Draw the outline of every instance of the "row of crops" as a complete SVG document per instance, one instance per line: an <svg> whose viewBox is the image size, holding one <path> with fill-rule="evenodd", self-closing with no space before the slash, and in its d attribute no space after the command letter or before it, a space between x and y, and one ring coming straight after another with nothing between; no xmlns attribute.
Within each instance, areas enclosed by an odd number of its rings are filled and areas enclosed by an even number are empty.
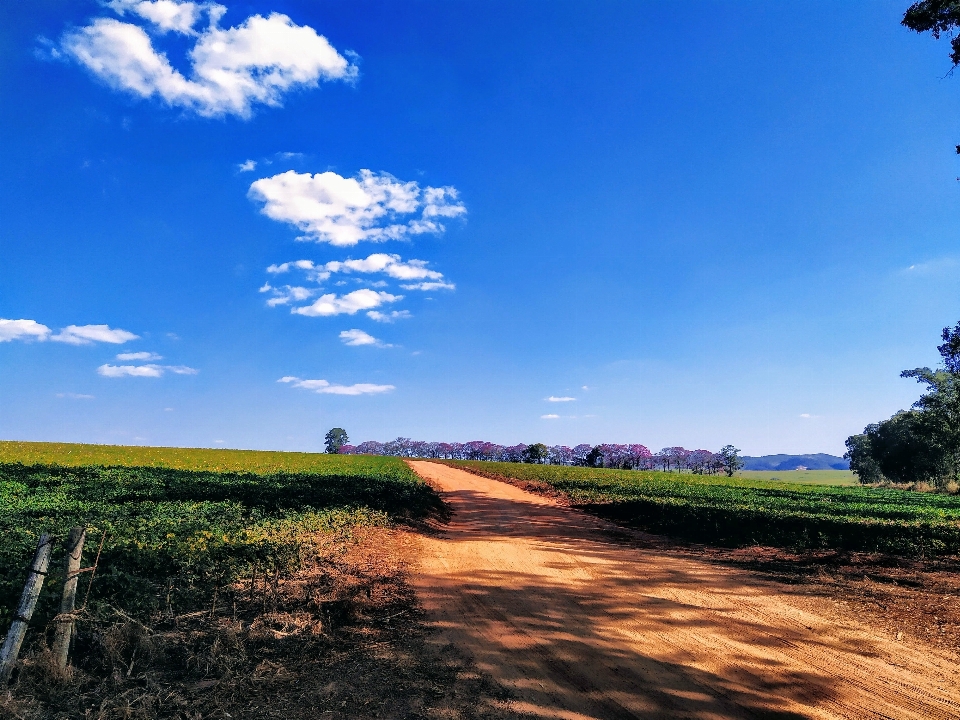
<svg viewBox="0 0 960 720"><path fill-rule="evenodd" d="M758 544L800 549L824 548L886 552L904 555L929 556L960 553L960 496L865 487L838 487L647 471L625 471L577 467L473 461L443 461L447 464L485 476L518 481L561 493L578 507L621 523L690 540L733 546Z"/></svg>
<svg viewBox="0 0 960 720"><path fill-rule="evenodd" d="M28 566L41 532L64 536L73 525L89 529L82 566L92 566L101 540L103 544L89 599L85 597L86 575L81 583L80 600L109 607L140 618L181 613L214 605L218 593L242 578L275 578L297 567L318 537L346 535L361 525L378 525L423 517L436 507L437 496L399 458L345 457L301 454L0 443L0 586L0 627L6 627L19 597ZM56 577L63 562L55 554L33 624L40 628L55 615L63 578Z"/></svg>

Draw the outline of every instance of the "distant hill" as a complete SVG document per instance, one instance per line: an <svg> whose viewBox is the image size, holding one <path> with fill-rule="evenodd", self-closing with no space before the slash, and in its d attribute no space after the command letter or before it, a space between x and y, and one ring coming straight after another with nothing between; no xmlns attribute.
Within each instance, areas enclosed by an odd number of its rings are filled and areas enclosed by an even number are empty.
<svg viewBox="0 0 960 720"><path fill-rule="evenodd" d="M794 470L801 466L811 470L823 470L832 469L845 470L849 469L849 461L837 456L821 453L816 454L796 455L779 454L758 457L742 456L745 470L763 470L779 471Z"/></svg>

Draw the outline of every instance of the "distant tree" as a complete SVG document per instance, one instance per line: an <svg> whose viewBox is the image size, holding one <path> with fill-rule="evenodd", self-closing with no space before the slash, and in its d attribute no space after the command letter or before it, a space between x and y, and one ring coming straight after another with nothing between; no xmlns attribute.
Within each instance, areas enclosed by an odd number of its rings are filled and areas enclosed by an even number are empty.
<svg viewBox="0 0 960 720"><path fill-rule="evenodd" d="M865 433L848 437L845 443L847 448L843 457L850 461L850 470L857 475L858 479L861 484L877 483L883 480L883 474L878 464L874 458L869 434Z"/></svg>
<svg viewBox="0 0 960 720"><path fill-rule="evenodd" d="M735 473L743 467L743 461L739 456L740 450L729 444L722 448L714 457L718 466L728 477L732 477Z"/></svg>
<svg viewBox="0 0 960 720"><path fill-rule="evenodd" d="M602 448L601 446L594 446L586 456L585 459L585 466L590 467L603 467L604 459Z"/></svg>
<svg viewBox="0 0 960 720"><path fill-rule="evenodd" d="M530 463L543 464L547 459L549 455L549 449L544 443L536 443L527 446L523 454L524 462Z"/></svg>
<svg viewBox="0 0 960 720"><path fill-rule="evenodd" d="M330 454L338 454L342 446L346 444L349 440L348 436L345 430L339 427L335 427L328 431L325 436L325 444L326 452Z"/></svg>
<svg viewBox="0 0 960 720"><path fill-rule="evenodd" d="M583 443L585 444L579 444L572 448L573 465L578 466L589 466L588 459L593 449L591 445Z"/></svg>

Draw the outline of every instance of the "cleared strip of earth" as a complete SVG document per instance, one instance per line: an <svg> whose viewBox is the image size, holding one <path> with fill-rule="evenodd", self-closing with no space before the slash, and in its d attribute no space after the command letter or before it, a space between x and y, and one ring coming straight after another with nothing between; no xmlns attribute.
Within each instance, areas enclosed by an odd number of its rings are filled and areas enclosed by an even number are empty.
<svg viewBox="0 0 960 720"><path fill-rule="evenodd" d="M441 643L450 643L471 655L478 668L514 694L510 709L539 717L574 718L862 718L960 718L959 659L952 653L908 640L897 641L840 612L827 600L741 570L677 555L627 546L615 537L616 526L501 482L431 462L409 462L439 492L454 514L441 533L422 538L420 569L412 577Z"/></svg>

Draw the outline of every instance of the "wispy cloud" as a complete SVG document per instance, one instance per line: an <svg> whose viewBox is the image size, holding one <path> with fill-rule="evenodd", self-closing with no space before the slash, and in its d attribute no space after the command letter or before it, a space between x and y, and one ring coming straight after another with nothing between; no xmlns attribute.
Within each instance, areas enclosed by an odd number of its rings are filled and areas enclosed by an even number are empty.
<svg viewBox="0 0 960 720"><path fill-rule="evenodd" d="M73 393L70 392L66 393L57 393L55 397L77 400L90 400L95 399L95 396L91 394L87 394Z"/></svg>
<svg viewBox="0 0 960 720"><path fill-rule="evenodd" d="M444 290L454 290L456 286L452 283L442 282L421 282L423 283L409 284L402 284L401 288L408 290L419 290L423 291Z"/></svg>
<svg viewBox="0 0 960 720"><path fill-rule="evenodd" d="M394 385L384 385L365 383L360 383L352 385L342 385L334 384L322 379L302 379L292 376L285 376L277 381L281 383L289 383L294 387L301 388L322 394L346 395L350 396L385 393L395 389Z"/></svg>
<svg viewBox="0 0 960 720"><path fill-rule="evenodd" d="M227 8L215 3L178 2L174 0L113 0L105 4L122 17L146 23L154 33L172 32L197 39L187 54L191 70L185 75L171 65L166 53L155 48L152 37L140 25L108 17L95 18L90 24L65 33L60 42L61 53L78 63L112 87L144 98L157 97L171 106L183 108L205 117L232 115L249 118L255 105L279 106L285 93L296 88L316 87L320 81L352 80L357 77L358 69L311 27L296 25L288 16L277 13L250 16L240 25L224 29L218 25ZM208 19L207 27L198 27L204 13Z"/></svg>
<svg viewBox="0 0 960 720"><path fill-rule="evenodd" d="M362 330L358 329L351 329L340 332L339 337L347 346L372 346L380 348L388 348L393 345L383 343L378 339Z"/></svg>
<svg viewBox="0 0 960 720"><path fill-rule="evenodd" d="M577 400L575 397L565 396L549 396L545 401L552 402L569 402Z"/></svg>
<svg viewBox="0 0 960 720"><path fill-rule="evenodd" d="M956 258L947 256L913 264L904 269L902 273L908 276L912 275L919 276L933 275L946 272L953 272L960 263Z"/></svg>
<svg viewBox="0 0 960 720"><path fill-rule="evenodd" d="M153 352L145 351L140 352L122 353L116 355L116 359L122 361L158 361L163 359L162 356Z"/></svg>
<svg viewBox="0 0 960 720"><path fill-rule="evenodd" d="M397 320L410 318L411 314L405 310L401 310L385 313L378 311L370 311L366 313L369 318L377 322L387 323L391 323Z"/></svg>
<svg viewBox="0 0 960 720"><path fill-rule="evenodd" d="M112 378L127 377L142 377L159 378L168 372L181 375L196 375L199 371L193 368L185 366L163 366L154 364L138 365L119 365L103 364L96 369L101 376Z"/></svg>
<svg viewBox="0 0 960 720"><path fill-rule="evenodd" d="M383 274L398 280L427 280L440 281L443 277L443 273L427 268L427 261L415 259L404 261L398 254L374 253L363 259L350 259L343 261L332 261L322 264L317 264L309 260L301 260L272 265L267 268L267 272L274 275L286 273L292 270L302 270L312 282L322 282L330 278L335 273Z"/></svg>
<svg viewBox="0 0 960 720"><path fill-rule="evenodd" d="M336 246L351 246L363 241L395 240L426 233L441 233L446 229L440 220L464 215L467 209L458 199L458 191L452 187L420 187L416 181L400 181L387 174L363 170L355 177L343 177L331 171L314 174L290 171L258 180L250 186L249 197L262 204L261 212L272 219L294 225L305 234L298 239L329 243Z"/></svg>
<svg viewBox="0 0 960 720"><path fill-rule="evenodd" d="M559 419L560 416L556 414L545 414L540 416L542 420L543 419Z"/></svg>

